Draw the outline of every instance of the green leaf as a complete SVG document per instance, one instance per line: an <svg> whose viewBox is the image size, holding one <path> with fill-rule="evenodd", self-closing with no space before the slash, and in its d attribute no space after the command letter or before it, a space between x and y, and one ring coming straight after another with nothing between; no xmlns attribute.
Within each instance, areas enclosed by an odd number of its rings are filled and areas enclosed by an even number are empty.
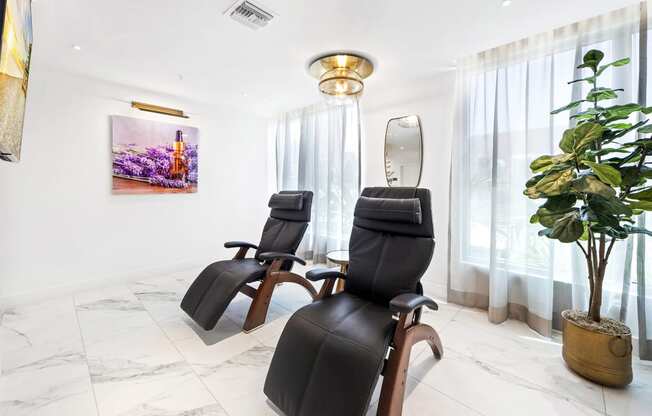
<svg viewBox="0 0 652 416"><path fill-rule="evenodd" d="M606 112L607 111L599 108L589 108L584 111L580 112L570 116L571 119L575 119L582 120L595 118L598 115L602 114Z"/></svg>
<svg viewBox="0 0 652 416"><path fill-rule="evenodd" d="M549 197L548 200L540 207L553 211L558 211L556 212L567 210L574 207L577 201L577 197L573 194L567 194L563 195Z"/></svg>
<svg viewBox="0 0 652 416"><path fill-rule="evenodd" d="M583 102L586 100L577 100L579 101L574 101L570 103L563 107L553 110L550 114L554 115L577 107Z"/></svg>
<svg viewBox="0 0 652 416"><path fill-rule="evenodd" d="M602 137L604 127L597 123L588 122L575 128L572 128L565 131L559 146L565 153L574 153L579 154L587 147L596 140Z"/></svg>
<svg viewBox="0 0 652 416"><path fill-rule="evenodd" d="M538 208L536 215L538 216L540 224L547 228L552 228L557 221L565 216L569 213L576 211L579 212L578 208L569 209L559 212L554 212L549 210L545 208Z"/></svg>
<svg viewBox="0 0 652 416"><path fill-rule="evenodd" d="M626 224L623 227L627 233L632 234L646 234L644 235L652 236L652 231L639 227L631 226Z"/></svg>
<svg viewBox="0 0 652 416"><path fill-rule="evenodd" d="M635 209L647 211L652 211L652 202L648 201L627 201L629 205L630 208Z"/></svg>
<svg viewBox="0 0 652 416"><path fill-rule="evenodd" d="M647 119L638 122L630 127L620 130L606 130L604 136L603 134L603 139L608 143L627 134L632 131L646 124L648 120Z"/></svg>
<svg viewBox="0 0 652 416"><path fill-rule="evenodd" d="M605 109L607 114L605 115L607 119L620 119L628 117L631 114L642 109L641 105L634 103L628 103L630 104L616 105L612 106Z"/></svg>
<svg viewBox="0 0 652 416"><path fill-rule="evenodd" d="M583 63L577 67L578 69L583 68L591 68L595 72L597 71L597 67L604 57L604 53L599 50L594 49L588 51L583 58Z"/></svg>
<svg viewBox="0 0 652 416"><path fill-rule="evenodd" d="M591 230L592 230L594 234L605 234L612 237L616 239L624 239L628 238L628 234L622 227L618 226L614 227L606 226L598 224L591 226Z"/></svg>
<svg viewBox="0 0 652 416"><path fill-rule="evenodd" d="M582 235L584 231L584 226L579 217L579 212L573 211L560 218L555 222L548 235L549 238L556 239L564 243L570 243L578 240Z"/></svg>
<svg viewBox="0 0 652 416"><path fill-rule="evenodd" d="M526 182L525 187L528 188L535 186L545 175L541 174L537 175L536 175L531 178Z"/></svg>
<svg viewBox="0 0 652 416"><path fill-rule="evenodd" d="M540 157L536 159L530 164L530 168L533 173L545 172L555 165L566 162L573 159L574 154L564 154L552 156L546 155Z"/></svg>
<svg viewBox="0 0 652 416"><path fill-rule="evenodd" d="M609 154L616 153L622 153L626 154L631 153L628 151L623 149L617 148L605 148L595 151L587 151L586 155L590 157L604 156Z"/></svg>
<svg viewBox="0 0 652 416"><path fill-rule="evenodd" d="M652 188L648 188L648 189L643 190L631 193L632 194L627 195L627 197L633 199L641 201L645 201L652 202Z"/></svg>
<svg viewBox="0 0 652 416"><path fill-rule="evenodd" d="M601 164L588 161L582 161L582 163L590 167L594 173L598 176L598 178L604 182L613 186L620 186L622 182L622 178L620 172L612 166L605 164Z"/></svg>
<svg viewBox="0 0 652 416"><path fill-rule="evenodd" d="M561 171L553 171L544 176L534 187L534 190L539 194L545 196L557 196L567 192L575 176L573 169L568 169Z"/></svg>
<svg viewBox="0 0 652 416"><path fill-rule="evenodd" d="M630 216L633 214L632 209L617 198L615 197L605 198L598 195L591 195L588 201L588 206L592 212L597 214L598 216L603 215L613 215L620 216L618 215Z"/></svg>
<svg viewBox="0 0 652 416"><path fill-rule="evenodd" d="M645 174L643 169L639 170L637 166L628 166L624 167L621 167L620 170L623 180L621 186L630 188L641 185L645 183ZM652 176L652 168L650 173Z"/></svg>
<svg viewBox="0 0 652 416"><path fill-rule="evenodd" d="M613 89L601 87L591 89L587 95L586 100L591 102L607 100L619 98L616 92L625 90L621 89Z"/></svg>
<svg viewBox="0 0 652 416"><path fill-rule="evenodd" d="M623 58L618 60L617 60L607 64L600 66L598 70L597 75L601 75L604 71L610 67L620 67L626 65L630 63L630 58Z"/></svg>
<svg viewBox="0 0 652 416"><path fill-rule="evenodd" d="M611 129L615 129L617 130L624 129L628 129L632 127L632 124L630 123L615 123L617 124L612 124L605 126Z"/></svg>
<svg viewBox="0 0 652 416"><path fill-rule="evenodd" d="M647 125L643 127L642 127L637 130L637 132L643 134L647 134L652 133L652 125Z"/></svg>
<svg viewBox="0 0 652 416"><path fill-rule="evenodd" d="M575 191L581 193L585 193L599 195L605 198L610 198L616 195L616 191L609 186L605 184L598 179L594 176L588 175L584 175L572 181L571 188Z"/></svg>
<svg viewBox="0 0 652 416"><path fill-rule="evenodd" d="M593 84L595 83L596 77L597 76L589 76L589 77L578 79L571 81L568 82L568 84L571 84L579 82L587 82Z"/></svg>

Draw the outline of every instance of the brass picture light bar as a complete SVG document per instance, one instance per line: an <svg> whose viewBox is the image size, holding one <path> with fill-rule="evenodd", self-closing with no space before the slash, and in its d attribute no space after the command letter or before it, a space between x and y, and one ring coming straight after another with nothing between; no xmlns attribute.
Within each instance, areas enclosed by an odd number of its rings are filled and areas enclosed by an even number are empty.
<svg viewBox="0 0 652 416"><path fill-rule="evenodd" d="M151 112L171 116L183 118L189 118L189 116L185 115L183 111L181 110L164 107L135 101L132 101L131 106L142 111Z"/></svg>

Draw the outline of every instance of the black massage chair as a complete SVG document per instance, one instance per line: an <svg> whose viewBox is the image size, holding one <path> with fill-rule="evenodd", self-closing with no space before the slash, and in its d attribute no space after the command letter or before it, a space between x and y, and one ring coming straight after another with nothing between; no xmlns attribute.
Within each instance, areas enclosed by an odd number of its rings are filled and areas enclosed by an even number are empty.
<svg viewBox="0 0 652 416"><path fill-rule="evenodd" d="M321 298L294 313L286 325L278 343L265 381L264 394L287 416L365 416L379 376L384 375L377 415L396 416L401 415L411 347L419 341L428 341L435 358L441 358L443 350L439 337L433 328L420 322L421 308L425 306L437 310L437 303L424 296L420 280L430 263L434 248L430 193L427 189L411 188L366 188L355 206L354 224L350 240L350 262L346 275L330 269L312 270L305 275L311 281L325 280ZM345 279L345 291L331 295L332 285L337 278Z"/></svg>
<svg viewBox="0 0 652 416"><path fill-rule="evenodd" d="M232 260L217 261L206 267L191 285L181 303L181 308L200 326L207 331L213 329L233 298L240 292L253 299L243 327L244 331L250 331L264 324L274 288L278 283L285 282L297 283L307 289L313 300L319 296L312 284L302 277L290 272L294 261L304 265L305 261L294 255L310 222L313 192L308 191L283 191L272 196L269 202L271 213L265 225L260 242L257 246L251 243L234 241L225 243L225 248L240 248ZM245 258L249 248L257 250L253 258ZM248 284L257 281L261 282L257 289Z"/></svg>

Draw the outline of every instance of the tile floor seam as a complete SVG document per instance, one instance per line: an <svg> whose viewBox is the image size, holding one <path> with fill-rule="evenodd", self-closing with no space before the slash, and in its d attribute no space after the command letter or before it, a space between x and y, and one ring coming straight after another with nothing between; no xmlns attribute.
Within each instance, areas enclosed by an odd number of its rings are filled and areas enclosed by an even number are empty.
<svg viewBox="0 0 652 416"><path fill-rule="evenodd" d="M451 400L468 409L482 416L487 416L486 414L462 402L456 398L435 388L428 384L420 381L416 377L408 375L408 377L413 379L413 380L427 388L435 391ZM407 397L404 399L407 400Z"/></svg>
<svg viewBox="0 0 652 416"><path fill-rule="evenodd" d="M88 357L86 349L86 343L81 326L78 315L77 307L74 295L69 298L72 302L72 305L79 334L84 355L84 363L85 363L89 379L89 382L91 389L96 410L97 415L100 416L100 411L96 395L95 388L90 370L90 366L88 361Z"/></svg>
<svg viewBox="0 0 652 416"><path fill-rule="evenodd" d="M198 379L202 385L214 400L216 404L220 406L226 416L230 416L224 407L217 399L213 393L208 387L205 383L203 379L197 372L192 364L188 361L186 357L181 351L176 344L168 335L159 324L150 311L143 302L139 300L131 288L132 287L128 287L128 289L138 300L143 306L143 307L156 326L162 332L165 337L171 344L186 364L188 365L192 372Z"/></svg>

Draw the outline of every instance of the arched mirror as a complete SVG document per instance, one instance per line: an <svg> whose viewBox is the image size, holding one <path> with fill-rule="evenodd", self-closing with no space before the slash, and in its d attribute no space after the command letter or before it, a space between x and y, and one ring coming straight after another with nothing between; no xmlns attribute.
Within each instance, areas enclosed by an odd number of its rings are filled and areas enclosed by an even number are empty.
<svg viewBox="0 0 652 416"><path fill-rule="evenodd" d="M393 118L388 121L385 139L385 170L388 186L393 187L417 187L420 182L422 167L422 131L419 117L415 115L411 115L397 118Z"/></svg>

